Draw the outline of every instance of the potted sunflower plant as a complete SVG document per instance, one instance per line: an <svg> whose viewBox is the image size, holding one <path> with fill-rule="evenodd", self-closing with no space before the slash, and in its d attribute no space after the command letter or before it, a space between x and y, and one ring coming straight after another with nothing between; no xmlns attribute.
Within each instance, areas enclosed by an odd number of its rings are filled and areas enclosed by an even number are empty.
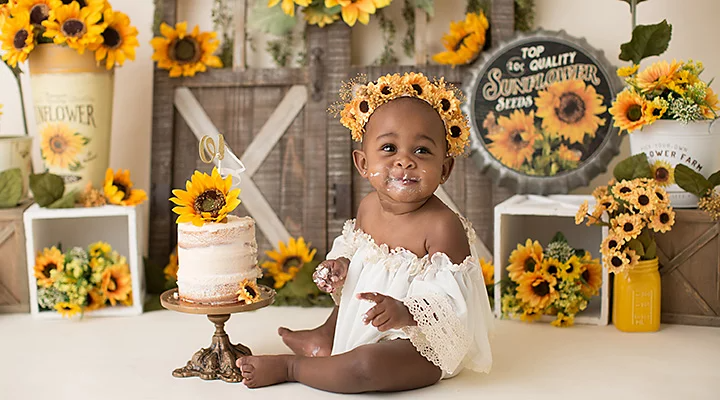
<svg viewBox="0 0 720 400"><path fill-rule="evenodd" d="M69 189L82 189L88 181L97 187L102 185L108 167L113 96L113 68L134 59L138 32L126 14L115 10L106 0L6 0L0 41L5 52L2 58L9 67L19 74L19 66L27 60L29 65L30 79L42 157L45 169L63 178Z"/></svg>
<svg viewBox="0 0 720 400"><path fill-rule="evenodd" d="M617 75L624 78L627 86L616 98L610 111L614 119L614 125L629 134L631 154L635 155L645 152L652 166L653 174L658 184L665 186L674 207L689 208L696 207L698 198L694 195L686 192L675 183L674 170L677 165L684 164L707 177L709 172L720 169L720 160L715 151L720 145L720 125L714 123L720 110L720 103L717 95L710 86L710 82L703 80L700 76L704 69L702 62L688 61L658 61L641 70L640 62L647 57L661 55L667 50L672 32L672 26L665 21L652 25L635 25L637 0L623 0L630 4L633 24L632 41L621 45L620 60L632 62L631 66L620 68Z"/></svg>
<svg viewBox="0 0 720 400"><path fill-rule="evenodd" d="M601 245L602 260L605 267L614 274L613 319L616 329L627 332L645 332L658 331L660 324L661 285L658 269L657 246L654 235L670 231L675 221L675 215L667 191L652 178L652 170L646 154L642 153L623 160L614 170L614 179L605 186L597 187L593 192L596 203L591 213L587 202L583 203L579 209L575 218L576 224L599 225L605 227L608 233Z"/></svg>

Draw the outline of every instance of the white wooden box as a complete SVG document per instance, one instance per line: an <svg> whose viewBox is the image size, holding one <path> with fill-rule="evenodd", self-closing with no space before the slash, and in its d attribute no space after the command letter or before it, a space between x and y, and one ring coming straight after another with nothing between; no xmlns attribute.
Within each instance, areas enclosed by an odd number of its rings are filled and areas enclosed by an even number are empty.
<svg viewBox="0 0 720 400"><path fill-rule="evenodd" d="M508 277L507 267L510 254L520 244L524 244L527 239L538 240L544 249L557 232L562 232L572 247L590 251L594 258L601 258L600 248L607 231L598 226L575 225L574 218L580 205L586 200L590 203L590 211L594 205L593 196L568 195L538 196L534 195L516 195L495 207L494 253L495 282L501 282ZM576 314L575 322L581 324L607 325L609 320L609 281L607 269L603 268L603 282L599 294L591 299L586 310ZM498 318L502 317L501 307L502 283L495 287L495 313ZM552 321L554 316L543 316L542 321Z"/></svg>
<svg viewBox="0 0 720 400"><path fill-rule="evenodd" d="M42 208L36 204L26 210L23 217L25 229L31 314L36 317L61 318L60 313L53 311L40 311L37 299L37 285L33 270L36 253L46 248L61 243L64 252L76 246L85 248L92 243L99 241L107 242L121 255L126 257L131 274L133 302L132 306L116 305L85 313L84 316L123 316L138 315L142 313L145 296L145 287L144 270L139 249L139 245L142 234L138 222L138 207L110 206L63 209Z"/></svg>

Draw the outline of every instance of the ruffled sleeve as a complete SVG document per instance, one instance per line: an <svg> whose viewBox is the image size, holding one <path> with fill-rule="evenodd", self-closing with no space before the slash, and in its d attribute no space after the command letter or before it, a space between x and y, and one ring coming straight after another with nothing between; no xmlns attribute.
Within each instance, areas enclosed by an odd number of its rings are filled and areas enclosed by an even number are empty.
<svg viewBox="0 0 720 400"><path fill-rule="evenodd" d="M334 239L331 250L327 254L325 260L332 260L344 257L351 260L358 248L358 241L354 231L355 229L355 220L347 220L344 225L343 230L341 235ZM330 294L337 306L340 302L342 291L342 287Z"/></svg>
<svg viewBox="0 0 720 400"><path fill-rule="evenodd" d="M447 373L454 374L463 366L479 372L489 372L492 362L492 358L488 335L492 327L492 316L480 267L475 257L471 255L460 264L454 264L444 253L436 253L429 258L429 263L410 285L407 297L402 300L409 310L418 325L402 328L420 354Z"/></svg>

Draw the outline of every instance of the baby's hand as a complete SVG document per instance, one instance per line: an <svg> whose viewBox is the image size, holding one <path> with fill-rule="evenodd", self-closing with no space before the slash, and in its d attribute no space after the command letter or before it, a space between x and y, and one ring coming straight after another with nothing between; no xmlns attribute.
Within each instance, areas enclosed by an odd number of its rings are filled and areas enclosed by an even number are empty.
<svg viewBox="0 0 720 400"><path fill-rule="evenodd" d="M416 322L406 306L402 302L391 297L376 293L366 293L356 295L360 299L375 302L375 306L370 309L363 317L363 321L366 325L370 323L382 332L392 329L398 329L403 327L416 325Z"/></svg>
<svg viewBox="0 0 720 400"><path fill-rule="evenodd" d="M342 286L346 277L349 266L350 260L344 257L333 260L326 260L319 264L313 275L313 280L320 290L329 293L333 293Z"/></svg>

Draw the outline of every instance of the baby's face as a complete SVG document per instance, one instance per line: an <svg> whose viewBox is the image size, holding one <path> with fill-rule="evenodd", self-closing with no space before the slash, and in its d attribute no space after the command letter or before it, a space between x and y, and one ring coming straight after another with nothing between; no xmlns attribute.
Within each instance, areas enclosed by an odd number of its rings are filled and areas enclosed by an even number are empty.
<svg viewBox="0 0 720 400"><path fill-rule="evenodd" d="M366 126L366 132L363 138L363 150L366 161L366 170L364 175L379 194L388 196L393 200L399 202L416 202L429 198L449 174L449 168L442 168L447 163L446 156L447 147L444 124L435 110L422 100L411 98L399 98L379 107L370 118Z"/></svg>

